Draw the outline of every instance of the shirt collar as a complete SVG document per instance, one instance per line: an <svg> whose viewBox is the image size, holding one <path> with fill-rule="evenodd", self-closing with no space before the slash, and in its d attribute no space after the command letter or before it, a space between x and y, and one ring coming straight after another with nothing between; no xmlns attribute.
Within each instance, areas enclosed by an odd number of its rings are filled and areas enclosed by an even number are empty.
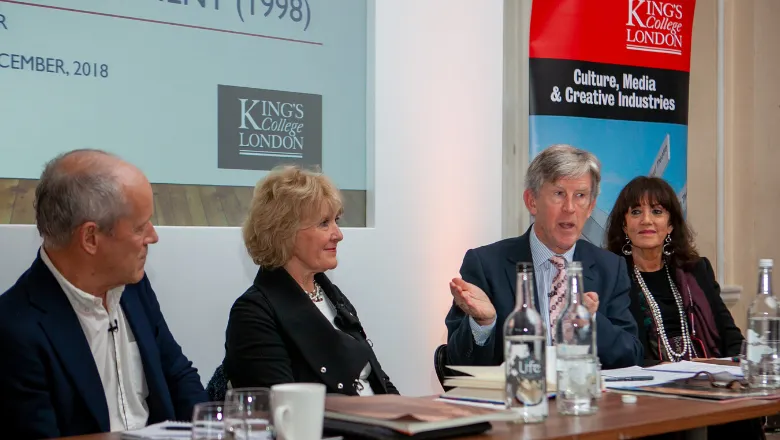
<svg viewBox="0 0 780 440"><path fill-rule="evenodd" d="M535 230L535 222L532 226L530 233L530 245L534 266L536 268L540 267L544 264L547 263L551 264L549 260L555 255L561 256L565 259L567 264L572 262L576 246L576 242L572 247L563 254L559 254L552 251L543 243L539 239Z"/></svg>
<svg viewBox="0 0 780 440"><path fill-rule="evenodd" d="M40 252L41 259L51 272L71 302L74 307L78 306L88 312L103 309L103 306L101 298L83 291L75 286L62 275L52 262L42 246ZM120 301L122 292L126 286L122 285L108 291L106 300L109 310L114 310Z"/></svg>

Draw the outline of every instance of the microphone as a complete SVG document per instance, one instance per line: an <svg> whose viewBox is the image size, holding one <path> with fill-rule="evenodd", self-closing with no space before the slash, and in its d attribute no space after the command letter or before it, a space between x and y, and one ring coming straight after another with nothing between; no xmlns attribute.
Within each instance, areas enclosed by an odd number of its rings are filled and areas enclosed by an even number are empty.
<svg viewBox="0 0 780 440"><path fill-rule="evenodd" d="M109 325L108 331L111 333L114 333L118 331L118 323L117 319L114 319L114 324L113 326Z"/></svg>

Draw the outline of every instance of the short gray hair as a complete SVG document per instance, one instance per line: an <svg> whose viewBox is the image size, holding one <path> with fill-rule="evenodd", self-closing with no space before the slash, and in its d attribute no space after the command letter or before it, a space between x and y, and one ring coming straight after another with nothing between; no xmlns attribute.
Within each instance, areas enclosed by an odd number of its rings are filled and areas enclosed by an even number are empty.
<svg viewBox="0 0 780 440"><path fill-rule="evenodd" d="M45 245L56 248L67 245L76 229L85 222L92 221L103 231L111 233L116 222L128 212L128 203L121 184L113 170L115 165L105 159L120 160L115 156L102 150L81 149L61 154L47 163L36 188L34 204L37 228ZM77 161L77 166L68 166L64 163L69 159Z"/></svg>
<svg viewBox="0 0 780 440"><path fill-rule="evenodd" d="M529 166L525 179L525 188L533 191L534 195L538 195L541 188L545 183L553 183L562 178L579 178L589 173L592 181L591 199L595 200L599 193L601 176L600 171L601 164L594 154L587 151L563 144L556 144L545 149L535 157Z"/></svg>

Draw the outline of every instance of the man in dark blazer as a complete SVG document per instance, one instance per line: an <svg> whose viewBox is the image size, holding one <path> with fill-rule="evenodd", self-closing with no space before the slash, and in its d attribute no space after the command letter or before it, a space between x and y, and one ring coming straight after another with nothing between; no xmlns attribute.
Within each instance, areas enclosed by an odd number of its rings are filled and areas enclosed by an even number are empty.
<svg viewBox="0 0 780 440"><path fill-rule="evenodd" d="M546 149L535 158L527 170L524 203L536 220L524 235L470 250L466 253L460 270L461 278L452 279L450 287L454 300L445 322L448 329L447 361L453 365L498 365L504 361L503 338L503 322L515 307L516 267L517 262L533 262L535 271L535 306L542 316L548 332L547 344L552 344L554 324L551 311L566 305L562 291L554 289L554 280L562 280L567 262L578 261L582 264L585 291L583 303L596 317L597 351L603 369L626 367L639 364L643 357L643 349L637 335L637 326L629 309L630 282L623 259L584 240L579 239L582 230L596 203L600 179L600 165L596 157L586 151L563 145L556 145Z"/></svg>
<svg viewBox="0 0 780 440"><path fill-rule="evenodd" d="M153 211L153 198L150 184L138 169L107 153L91 150L79 150L62 155L47 164L36 191L36 222L44 242L33 264L0 299L0 427L4 436L15 439L49 438L134 429L170 419L190 420L194 404L208 400L197 371L183 353L168 328L144 269L149 244L157 243L157 236L150 221Z"/></svg>

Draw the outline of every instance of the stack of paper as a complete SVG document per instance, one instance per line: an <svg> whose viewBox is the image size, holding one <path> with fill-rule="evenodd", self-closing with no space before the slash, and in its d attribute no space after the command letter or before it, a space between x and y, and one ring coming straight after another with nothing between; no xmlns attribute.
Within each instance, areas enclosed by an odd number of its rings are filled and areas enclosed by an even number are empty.
<svg viewBox="0 0 780 440"><path fill-rule="evenodd" d="M455 387L444 393L441 397L445 399L453 399L478 403L484 403L496 405L504 405L504 399L505 377L504 364L497 366L448 366L449 369L466 374L468 376L456 376L446 377L443 385L446 387Z"/></svg>
<svg viewBox="0 0 780 440"><path fill-rule="evenodd" d="M461 401L494 405L505 405L505 366L502 364L498 366L446 366L452 370L468 375L466 376L450 376L445 378L443 386L453 388L441 395L441 398ZM548 363L547 374L547 389L548 397L553 397L555 393L555 364L553 355L552 362Z"/></svg>
<svg viewBox="0 0 780 440"><path fill-rule="evenodd" d="M603 370L602 377L610 381L604 381L605 388L619 389L636 388L646 386L653 386L671 382L678 379L684 379L689 378L700 372L705 371L713 374L725 372L741 378L743 374L739 366L711 364L702 362L682 361L681 362L661 364L650 367L644 368L637 366L611 370ZM625 378L633 378L643 376L652 377L652 379L646 380L636 380L614 381L614 379Z"/></svg>
<svg viewBox="0 0 780 440"><path fill-rule="evenodd" d="M167 440L190 439L192 435L191 431L192 427L192 423L182 422L166 421L159 423L150 425L137 430L122 432L121 438L129 440Z"/></svg>
<svg viewBox="0 0 780 440"><path fill-rule="evenodd" d="M504 390L505 374L504 364L497 366L446 366L450 369L468 375L466 376L455 376L445 377L444 386L451 387L461 387Z"/></svg>
<svg viewBox="0 0 780 440"><path fill-rule="evenodd" d="M727 365L711 364L702 362L683 361L674 363L661 364L646 368L646 370L667 372L686 373L690 373L689 376L692 376L697 373L702 371L706 371L713 374L722 372L726 372L736 376L742 377L743 373L739 365Z"/></svg>
<svg viewBox="0 0 780 440"><path fill-rule="evenodd" d="M670 372L664 371L653 371L637 366L602 371L602 379L611 379L602 381L605 388L617 389L632 388L663 384L678 379L691 377L693 373ZM652 377L652 379L647 380L627 380L629 378L633 378L643 376ZM624 381L613 381L613 379L620 379L622 378L627 379Z"/></svg>

